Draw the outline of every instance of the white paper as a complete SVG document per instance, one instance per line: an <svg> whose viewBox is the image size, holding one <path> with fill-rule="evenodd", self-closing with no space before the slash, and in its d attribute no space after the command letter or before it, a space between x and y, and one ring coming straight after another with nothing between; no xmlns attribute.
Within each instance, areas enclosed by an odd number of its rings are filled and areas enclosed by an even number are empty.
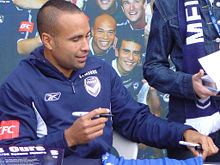
<svg viewBox="0 0 220 165"><path fill-rule="evenodd" d="M220 50L218 51L217 51L204 57L198 59L200 63L205 71L209 76L209 77L205 77L208 78L210 77L210 81L211 80L212 80L216 83L217 89L218 90L220 90Z"/></svg>

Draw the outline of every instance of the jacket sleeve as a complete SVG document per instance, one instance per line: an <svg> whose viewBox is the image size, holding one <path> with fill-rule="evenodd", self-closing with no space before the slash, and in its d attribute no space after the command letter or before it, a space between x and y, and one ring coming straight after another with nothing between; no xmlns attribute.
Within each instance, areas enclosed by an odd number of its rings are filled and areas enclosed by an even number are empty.
<svg viewBox="0 0 220 165"><path fill-rule="evenodd" d="M16 144L23 145L36 145L41 144L54 147L61 148L65 149L66 153L69 149L64 136L64 130L52 133L46 133L44 136L40 137L37 136L37 124L38 124L35 112L31 104L31 101L24 98L20 94L7 84L4 84L0 89L1 96L0 99L0 125L3 129L4 126L4 131L1 132L0 137L0 145L12 145Z"/></svg>
<svg viewBox="0 0 220 165"><path fill-rule="evenodd" d="M154 6L154 11L152 20L151 24L151 28L146 53L146 57L144 65L144 76L148 83L155 88L161 92L170 94L174 96L181 97L185 97L189 98L194 99L195 97L192 84L192 75L181 72L182 58L182 54L178 55L182 50L177 51L173 49L179 44L181 45L183 43L177 43L176 38L179 34L177 25L171 28L170 22L169 22L171 18L167 18L166 14L168 9L165 7L161 7L160 1L156 0ZM169 54L173 55L174 53L177 58L175 62L181 64L176 68L177 72L170 69L169 58ZM169 3L169 9L176 8L176 3L172 4ZM175 30L175 35L174 32L174 28Z"/></svg>
<svg viewBox="0 0 220 165"><path fill-rule="evenodd" d="M180 165L203 165L203 161L202 156L195 157L184 160L182 160L170 159L166 157L165 158L153 159L136 159L138 160L130 159L124 159L124 157L122 156L118 158L112 154L106 153L102 155L102 161L103 165L107 165L111 164L118 165L122 164L125 165L134 165L132 164L139 165L167 165L171 164Z"/></svg>
<svg viewBox="0 0 220 165"><path fill-rule="evenodd" d="M129 139L133 141L140 142L152 146L159 148L171 148L178 147L178 141L183 140L183 134L187 129L191 129L191 127L178 123L172 122L168 122L168 121L155 116L151 113L148 106L144 104L139 103L134 100L127 90L123 85L116 72L112 71L112 77L111 81L112 87L111 110L114 115L113 120L113 128L118 132Z"/></svg>

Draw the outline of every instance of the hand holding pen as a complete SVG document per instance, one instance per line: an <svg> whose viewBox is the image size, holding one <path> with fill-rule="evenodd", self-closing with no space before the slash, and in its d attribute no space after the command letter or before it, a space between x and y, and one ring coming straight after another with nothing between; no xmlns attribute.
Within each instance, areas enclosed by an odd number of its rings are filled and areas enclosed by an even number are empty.
<svg viewBox="0 0 220 165"><path fill-rule="evenodd" d="M108 117L101 117L101 114L109 114L109 109L103 108L97 108L97 109L90 111L92 112L87 112L84 114L78 115L81 117L78 117L72 125L72 126L65 130L64 133L68 146L69 147L70 147L82 144L86 144L92 140L102 135L103 134L103 130L105 126L105 124L108 120Z"/></svg>
<svg viewBox="0 0 220 165"><path fill-rule="evenodd" d="M208 155L209 156L216 154L219 150L218 147L214 144L213 140L208 136L203 135L196 131L191 129L189 129L184 132L184 139L186 143L184 145L186 145L188 149L192 152L194 156L202 156L203 158L204 161ZM182 145L184 144L181 142L179 143L182 143Z"/></svg>
<svg viewBox="0 0 220 165"><path fill-rule="evenodd" d="M179 144L182 145L186 146L193 147L199 152L200 156L202 156L202 146L201 145L197 143L193 143L184 141L179 141Z"/></svg>

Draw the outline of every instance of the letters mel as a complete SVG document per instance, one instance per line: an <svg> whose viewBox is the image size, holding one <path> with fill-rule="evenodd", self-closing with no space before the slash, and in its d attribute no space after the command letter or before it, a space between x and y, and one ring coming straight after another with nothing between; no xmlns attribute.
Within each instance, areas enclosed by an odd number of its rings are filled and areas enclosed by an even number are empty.
<svg viewBox="0 0 220 165"><path fill-rule="evenodd" d="M203 32L202 28L202 24L200 23L201 19L201 15L200 17L199 12L197 8L193 5L198 4L198 1L196 0L190 0L186 2L185 1L186 13L186 21L188 22L187 25L187 33L188 33L192 34L190 36L186 38L186 45L188 45L200 42L204 42Z"/></svg>

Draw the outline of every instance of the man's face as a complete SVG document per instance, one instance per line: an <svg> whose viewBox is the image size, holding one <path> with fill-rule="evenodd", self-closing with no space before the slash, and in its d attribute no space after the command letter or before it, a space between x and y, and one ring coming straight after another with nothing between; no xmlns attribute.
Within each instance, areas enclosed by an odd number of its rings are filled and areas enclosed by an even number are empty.
<svg viewBox="0 0 220 165"><path fill-rule="evenodd" d="M124 75L133 70L133 69L138 63L140 59L140 57L141 45L133 41L130 41L122 40L121 46L119 50L118 57L117 65L118 67L119 72L123 75Z"/></svg>
<svg viewBox="0 0 220 165"><path fill-rule="evenodd" d="M59 16L55 29L56 27L56 32L52 38L51 55L48 57L50 62L58 68L61 72L66 73L72 73L72 71L83 68L85 65L86 60L89 49L90 29L87 17L82 13L78 14L78 13L74 14L70 13L64 13Z"/></svg>
<svg viewBox="0 0 220 165"><path fill-rule="evenodd" d="M96 21L94 25L94 29L92 30L93 34L93 48L96 54L101 54L105 52L105 51L109 49L109 48L113 43L115 36L115 30L116 24L113 20L109 19L104 19L104 17Z"/></svg>
<svg viewBox="0 0 220 165"><path fill-rule="evenodd" d="M105 11L110 9L113 5L115 1L116 0L96 0L97 5L102 9L100 10L104 10Z"/></svg>
<svg viewBox="0 0 220 165"><path fill-rule="evenodd" d="M144 7L143 0L121 0L122 2L122 9L126 17L127 17L129 21L134 22L138 22L143 17L144 11Z"/></svg>

